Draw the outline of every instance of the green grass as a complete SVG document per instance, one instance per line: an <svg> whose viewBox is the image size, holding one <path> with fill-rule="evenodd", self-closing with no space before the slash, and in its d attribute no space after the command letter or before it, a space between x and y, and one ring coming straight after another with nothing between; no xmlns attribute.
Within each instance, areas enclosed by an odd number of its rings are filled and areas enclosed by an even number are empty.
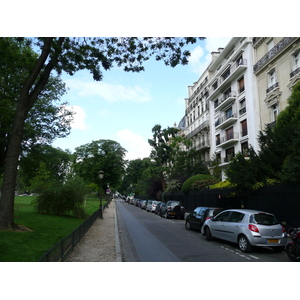
<svg viewBox="0 0 300 300"><path fill-rule="evenodd" d="M26 226L33 231L16 232L8 231L0 231L0 262L32 262L36 261L50 248L62 239L68 235L81 224L85 221L83 220L76 219L70 216L58 216L37 214L33 209L31 202L35 198L31 196L19 196L15 198L15 223ZM99 199L93 198L86 201L85 211L89 216L99 208Z"/></svg>

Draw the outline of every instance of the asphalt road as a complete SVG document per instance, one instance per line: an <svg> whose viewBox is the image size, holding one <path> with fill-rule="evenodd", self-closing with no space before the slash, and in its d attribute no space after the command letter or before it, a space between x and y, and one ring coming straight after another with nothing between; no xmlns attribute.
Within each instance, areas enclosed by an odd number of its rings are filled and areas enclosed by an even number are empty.
<svg viewBox="0 0 300 300"><path fill-rule="evenodd" d="M276 253L271 249L266 247L254 249L252 253L244 253L239 250L237 245L219 240L208 241L197 231L184 229L185 220L175 219L165 219L132 205L127 204L124 200L115 199L118 222L120 239L121 244L122 260L126 262L290 262L285 253Z"/></svg>

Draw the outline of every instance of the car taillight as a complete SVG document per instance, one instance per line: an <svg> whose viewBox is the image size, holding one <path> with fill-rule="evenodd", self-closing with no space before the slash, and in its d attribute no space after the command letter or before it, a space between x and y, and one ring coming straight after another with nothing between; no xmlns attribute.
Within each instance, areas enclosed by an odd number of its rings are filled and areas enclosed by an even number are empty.
<svg viewBox="0 0 300 300"><path fill-rule="evenodd" d="M211 218L212 217L207 216L205 220L207 220Z"/></svg>
<svg viewBox="0 0 300 300"><path fill-rule="evenodd" d="M282 232L285 233L286 231L285 227L283 225L282 227Z"/></svg>
<svg viewBox="0 0 300 300"><path fill-rule="evenodd" d="M259 231L256 225L250 224L248 225L248 229L254 232L259 232Z"/></svg>

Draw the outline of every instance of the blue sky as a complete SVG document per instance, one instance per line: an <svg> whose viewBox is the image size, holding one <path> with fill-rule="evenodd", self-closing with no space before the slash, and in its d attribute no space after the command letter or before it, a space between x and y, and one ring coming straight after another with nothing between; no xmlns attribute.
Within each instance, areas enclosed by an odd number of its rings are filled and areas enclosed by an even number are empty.
<svg viewBox="0 0 300 300"><path fill-rule="evenodd" d="M188 86L194 84L210 61L212 51L216 51L220 47L225 47L230 38L208 37L204 40L188 47L192 53L187 66L166 67L162 61L149 60L145 65L145 71L140 73L127 73L117 67L104 73L104 79L100 82L95 82L88 72L82 71L72 76L61 76L69 89L67 94L63 96L62 100L67 100L72 108L76 113L71 132L67 138L56 140L52 145L64 150L69 149L73 152L76 147L101 139L109 139L120 143L127 151L126 160L148 157L150 153L150 147L147 140L152 137L152 129L154 125L159 124L164 128L173 126L176 121L177 125L185 113L185 104L184 99L188 97Z"/></svg>

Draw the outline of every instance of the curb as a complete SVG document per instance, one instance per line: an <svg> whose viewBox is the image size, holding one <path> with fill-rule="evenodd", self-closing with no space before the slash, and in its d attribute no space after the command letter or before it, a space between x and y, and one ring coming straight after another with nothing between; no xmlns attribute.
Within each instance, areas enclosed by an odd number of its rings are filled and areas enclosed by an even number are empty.
<svg viewBox="0 0 300 300"><path fill-rule="evenodd" d="M117 218L116 211L116 205L114 205L114 209L115 223L115 236L116 252L116 262L122 262L121 250L119 234Z"/></svg>

